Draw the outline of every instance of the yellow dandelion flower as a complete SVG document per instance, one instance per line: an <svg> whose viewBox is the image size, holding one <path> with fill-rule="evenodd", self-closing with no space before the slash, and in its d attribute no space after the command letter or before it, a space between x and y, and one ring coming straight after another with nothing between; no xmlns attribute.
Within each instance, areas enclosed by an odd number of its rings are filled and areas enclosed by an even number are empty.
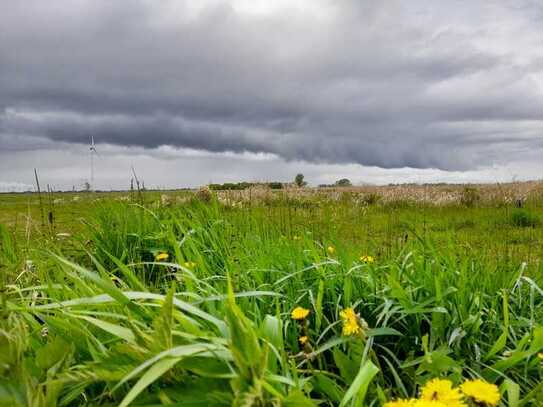
<svg viewBox="0 0 543 407"><path fill-rule="evenodd" d="M309 315L310 311L311 310L300 307L296 307L291 313L291 318L295 320L303 320Z"/></svg>
<svg viewBox="0 0 543 407"><path fill-rule="evenodd" d="M342 334L345 336L350 336L355 335L361 332L361 329L359 325L354 321L348 320L349 321L345 321L342 330Z"/></svg>
<svg viewBox="0 0 543 407"><path fill-rule="evenodd" d="M164 261L169 259L169 254L165 252L161 252L155 256L155 261L159 262L160 261Z"/></svg>
<svg viewBox="0 0 543 407"><path fill-rule="evenodd" d="M374 263L375 260L373 256L367 255L363 255L358 259L362 262L367 264L371 264Z"/></svg>
<svg viewBox="0 0 543 407"><path fill-rule="evenodd" d="M308 341L309 340L308 336L300 336L298 340L301 345L305 345Z"/></svg>
<svg viewBox="0 0 543 407"><path fill-rule="evenodd" d="M341 319L346 320L356 320L356 315L353 309L354 308L348 307L341 311L340 314Z"/></svg>
<svg viewBox="0 0 543 407"><path fill-rule="evenodd" d="M384 407L411 407L415 404L413 403L417 400L411 399L397 399L399 400L390 401L384 404Z"/></svg>
<svg viewBox="0 0 543 407"><path fill-rule="evenodd" d="M185 262L184 265L185 268L190 269L191 269L191 270L195 268L197 264L194 262Z"/></svg>
<svg viewBox="0 0 543 407"><path fill-rule="evenodd" d="M421 398L422 400L437 401L441 402L450 407L468 407L462 400L462 395L459 389L453 387L452 381L435 378L426 383L426 385L422 387Z"/></svg>
<svg viewBox="0 0 543 407"><path fill-rule="evenodd" d="M460 387L464 395L471 398L478 403L484 403L489 406L493 407L497 405L500 399L500 395L497 385L491 384L479 379L465 381Z"/></svg>
<svg viewBox="0 0 543 407"><path fill-rule="evenodd" d="M543 360L543 352L541 352L537 354L537 357L541 360Z"/></svg>
<svg viewBox="0 0 543 407"><path fill-rule="evenodd" d="M354 311L350 306L340 312L340 317L343 321L343 325L342 334L346 336L356 335L362 331L362 329L358 321L358 319Z"/></svg>
<svg viewBox="0 0 543 407"><path fill-rule="evenodd" d="M327 253L331 256L333 256L334 255L336 250L335 249L333 246L328 246L327 249Z"/></svg>

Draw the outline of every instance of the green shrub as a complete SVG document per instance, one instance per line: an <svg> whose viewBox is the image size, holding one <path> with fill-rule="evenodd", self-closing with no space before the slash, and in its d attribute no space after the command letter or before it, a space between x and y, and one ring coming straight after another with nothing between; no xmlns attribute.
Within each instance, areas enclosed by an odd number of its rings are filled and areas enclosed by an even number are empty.
<svg viewBox="0 0 543 407"><path fill-rule="evenodd" d="M539 218L535 215L523 209L516 209L511 213L509 221L512 225L516 227L536 227L539 223Z"/></svg>
<svg viewBox="0 0 543 407"><path fill-rule="evenodd" d="M352 184L350 180L346 178L344 178L335 182L335 186L344 187L352 186Z"/></svg>
<svg viewBox="0 0 543 407"><path fill-rule="evenodd" d="M281 189L283 188L283 184L280 182L270 182L268 185L270 189L274 189L276 190Z"/></svg>
<svg viewBox="0 0 543 407"><path fill-rule="evenodd" d="M251 187L255 185L254 183L242 182L237 183L233 183L227 182L228 183L220 184L211 184L207 187L211 190L244 190Z"/></svg>

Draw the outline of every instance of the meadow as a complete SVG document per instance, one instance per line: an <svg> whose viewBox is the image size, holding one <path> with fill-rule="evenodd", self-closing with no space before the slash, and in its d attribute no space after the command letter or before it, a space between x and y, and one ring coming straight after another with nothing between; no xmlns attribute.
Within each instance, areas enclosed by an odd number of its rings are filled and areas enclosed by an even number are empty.
<svg viewBox="0 0 543 407"><path fill-rule="evenodd" d="M504 185L371 187L271 190L257 187L242 191L147 191L104 193L0 194L0 405L11 406L224 406L539 406L543 406L543 189L539 182Z"/></svg>

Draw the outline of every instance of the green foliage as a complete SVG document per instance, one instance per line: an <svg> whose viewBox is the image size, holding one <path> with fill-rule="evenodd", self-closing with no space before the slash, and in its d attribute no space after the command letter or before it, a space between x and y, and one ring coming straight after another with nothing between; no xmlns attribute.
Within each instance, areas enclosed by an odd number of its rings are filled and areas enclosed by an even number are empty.
<svg viewBox="0 0 543 407"><path fill-rule="evenodd" d="M277 202L276 206L256 205L246 208L224 208L213 199L208 203L190 200L181 205L163 206L144 205L110 200L95 206L68 239L39 234L26 241L12 228L0 228L0 264L5 282L0 320L0 405L19 406L126 405L259 406L378 406L390 398L414 396L430 377L448 377L456 383L467 377L481 377L500 386L509 405L536 405L541 400L543 373L538 353L543 351L543 295L541 271L537 262L522 263L541 254L525 238L539 239L538 223L531 228L503 227L503 208L438 208L383 205L361 206L353 199ZM343 336L340 311L349 306L368 326L361 335ZM294 321L289 314L298 305L311 311L304 321ZM373 255L375 262L360 261L362 255ZM156 261L157 253L167 253L167 260Z"/></svg>
<svg viewBox="0 0 543 407"><path fill-rule="evenodd" d="M299 187L303 187L303 186L307 185L307 182L305 182L303 174L300 173L296 175L294 181L295 185Z"/></svg>
<svg viewBox="0 0 543 407"><path fill-rule="evenodd" d="M338 186L343 187L352 186L352 184L350 180L346 178L343 178L335 182L335 185Z"/></svg>
<svg viewBox="0 0 543 407"><path fill-rule="evenodd" d="M539 218L535 215L526 210L522 209L516 209L511 212L509 220L510 224L516 227L536 227L540 222Z"/></svg>
<svg viewBox="0 0 543 407"><path fill-rule="evenodd" d="M243 190L251 187L255 185L254 183L242 182L238 182L240 183L231 183L215 184L211 184L209 185L209 189L214 190Z"/></svg>
<svg viewBox="0 0 543 407"><path fill-rule="evenodd" d="M268 183L269 188L275 190L279 190L283 188L283 183L279 182L272 182Z"/></svg>

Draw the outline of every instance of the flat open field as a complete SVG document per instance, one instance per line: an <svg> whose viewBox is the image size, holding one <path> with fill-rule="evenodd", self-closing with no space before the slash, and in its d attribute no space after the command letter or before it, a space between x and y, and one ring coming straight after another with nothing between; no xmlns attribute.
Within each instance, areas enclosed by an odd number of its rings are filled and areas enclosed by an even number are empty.
<svg viewBox="0 0 543 407"><path fill-rule="evenodd" d="M447 406L543 406L543 186L535 182L486 186L416 186L272 190L257 188L241 191L177 191L171 192L15 194L0 195L0 256L1 285L0 346L0 405L65 406L73 405L282 406L379 406L396 399L424 398L433 388L427 383L438 378L457 387L479 377L491 388L488 398L479 399L467 390L441 390L451 396ZM498 388L499 402L491 392Z"/></svg>

